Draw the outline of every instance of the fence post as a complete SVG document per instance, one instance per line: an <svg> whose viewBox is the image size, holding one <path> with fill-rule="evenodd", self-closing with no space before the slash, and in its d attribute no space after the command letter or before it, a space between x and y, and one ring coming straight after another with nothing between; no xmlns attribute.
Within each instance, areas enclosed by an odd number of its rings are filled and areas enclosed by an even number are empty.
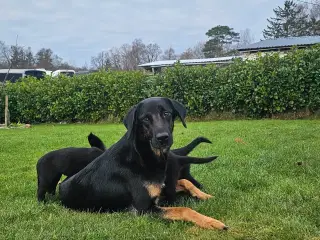
<svg viewBox="0 0 320 240"><path fill-rule="evenodd" d="M9 123L9 115L8 100L8 95L6 95L5 98L5 127L8 127Z"/></svg>

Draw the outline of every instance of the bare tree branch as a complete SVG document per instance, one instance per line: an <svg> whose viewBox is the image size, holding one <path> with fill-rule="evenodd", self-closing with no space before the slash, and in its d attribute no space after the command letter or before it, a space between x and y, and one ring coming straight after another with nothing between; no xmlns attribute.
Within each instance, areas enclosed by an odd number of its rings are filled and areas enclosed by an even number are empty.
<svg viewBox="0 0 320 240"><path fill-rule="evenodd" d="M175 50L171 47L168 48L168 49L164 51L164 53L161 57L162 60L175 60L177 59L177 55L175 54Z"/></svg>
<svg viewBox="0 0 320 240"><path fill-rule="evenodd" d="M10 60L10 65L6 74L5 79L4 77L4 82L6 82L8 75L12 67L12 60L10 57L9 62ZM18 47L18 34L16 37L16 45L15 45L17 49Z"/></svg>

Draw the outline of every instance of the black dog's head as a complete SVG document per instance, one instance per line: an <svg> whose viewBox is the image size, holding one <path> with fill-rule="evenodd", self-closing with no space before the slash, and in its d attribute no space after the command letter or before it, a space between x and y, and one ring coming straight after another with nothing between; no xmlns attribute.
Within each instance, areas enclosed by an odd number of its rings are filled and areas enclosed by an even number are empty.
<svg viewBox="0 0 320 240"><path fill-rule="evenodd" d="M144 145L149 144L152 151L158 156L167 153L173 143L173 139L172 135L174 124L174 120L178 117L180 118L185 128L186 126L185 122L186 112L185 106L176 101L168 98L158 97L153 97L151 98L147 98L131 108L123 121L124 124L128 130L127 135L128 139L132 139L136 142L144 143Z"/></svg>

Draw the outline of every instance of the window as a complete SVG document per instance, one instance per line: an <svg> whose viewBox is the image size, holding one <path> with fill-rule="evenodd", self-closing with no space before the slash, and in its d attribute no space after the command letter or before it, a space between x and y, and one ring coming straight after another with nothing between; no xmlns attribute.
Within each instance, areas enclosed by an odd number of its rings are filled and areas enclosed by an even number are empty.
<svg viewBox="0 0 320 240"><path fill-rule="evenodd" d="M61 72L59 73L70 77L74 76L74 72Z"/></svg>
<svg viewBox="0 0 320 240"><path fill-rule="evenodd" d="M8 76L7 73L0 73L0 81L2 82L4 81L7 74L7 76L6 81L16 82L18 79L22 77L22 73L9 73Z"/></svg>
<svg viewBox="0 0 320 240"><path fill-rule="evenodd" d="M37 78L38 79L44 78L46 74L45 72L36 70L27 70L29 71L25 71L26 78L28 76L32 76Z"/></svg>

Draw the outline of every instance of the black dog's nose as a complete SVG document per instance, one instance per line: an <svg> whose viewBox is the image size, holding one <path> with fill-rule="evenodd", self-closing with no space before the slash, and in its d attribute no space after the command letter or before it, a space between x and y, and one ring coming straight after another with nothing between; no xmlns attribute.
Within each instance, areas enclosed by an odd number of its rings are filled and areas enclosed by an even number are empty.
<svg viewBox="0 0 320 240"><path fill-rule="evenodd" d="M169 134L165 132L161 133L156 134L156 138L159 142L159 143L163 145L167 143L168 142Z"/></svg>

